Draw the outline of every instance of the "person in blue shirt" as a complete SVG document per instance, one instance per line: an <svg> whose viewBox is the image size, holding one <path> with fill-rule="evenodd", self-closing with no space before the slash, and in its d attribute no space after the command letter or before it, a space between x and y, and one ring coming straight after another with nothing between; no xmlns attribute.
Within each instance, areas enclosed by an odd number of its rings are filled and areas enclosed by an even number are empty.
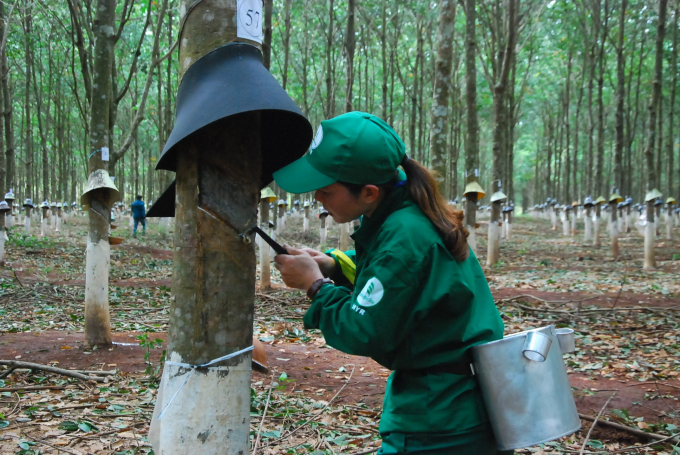
<svg viewBox="0 0 680 455"><path fill-rule="evenodd" d="M143 201L141 195L137 195L135 201L131 204L132 214L134 222L133 235L136 239L138 224L141 223L143 227L143 235L145 235L146 231L145 217L146 217L145 209L145 205Z"/></svg>

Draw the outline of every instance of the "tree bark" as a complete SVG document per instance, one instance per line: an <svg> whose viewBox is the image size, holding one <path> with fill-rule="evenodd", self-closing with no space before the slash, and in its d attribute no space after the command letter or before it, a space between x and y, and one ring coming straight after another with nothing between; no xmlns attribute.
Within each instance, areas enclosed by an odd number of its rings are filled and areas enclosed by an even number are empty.
<svg viewBox="0 0 680 455"><path fill-rule="evenodd" d="M479 164L479 127L477 107L477 88L476 79L477 75L476 64L477 53L476 36L476 0L465 0L465 9L466 19L465 34L466 100L467 115L466 119L465 158L466 173L477 179L476 174ZM477 192L472 196L466 197L465 218L465 225L470 234L468 242L476 253L476 240L475 236L477 201Z"/></svg>
<svg viewBox="0 0 680 455"><path fill-rule="evenodd" d="M430 127L430 153L432 165L439 188L440 193L445 196L448 192L445 187L447 172L447 157L448 153L447 138L449 115L449 103L450 85L453 54L453 45L456 4L455 0L443 0L440 4L437 32L437 41L438 45L437 52L433 101L432 105Z"/></svg>
<svg viewBox="0 0 680 455"><path fill-rule="evenodd" d="M345 44L346 60L345 64L346 68L346 81L345 112L349 112L353 110L352 102L353 98L354 70L355 37L355 4L356 0L348 0L347 25L345 40Z"/></svg>
<svg viewBox="0 0 680 455"><path fill-rule="evenodd" d="M507 145L503 132L507 130L507 116L506 93L513 55L515 51L516 27L516 13L519 0L509 0L507 16L507 35L504 49L497 62L499 70L493 91L494 119L493 142L493 173L492 192L501 191L501 183L507 151L502 145ZM500 244L499 233L501 208L500 202L492 203L491 219L489 223L489 242L486 265L490 266L498 262L500 255Z"/></svg>
<svg viewBox="0 0 680 455"><path fill-rule="evenodd" d="M654 160L654 149L655 145L658 107L660 102L662 85L663 44L665 35L667 0L659 0L659 15L657 25L657 33L655 45L655 56L654 75L652 89L652 97L648 109L649 113L647 143L644 153L647 167L647 190L650 191L656 188L657 182L657 178ZM654 199L650 199L646 204L646 217L644 255L644 269L648 270L656 268L654 253L655 233Z"/></svg>
<svg viewBox="0 0 680 455"><path fill-rule="evenodd" d="M85 318L85 334L87 343L91 345L111 345L111 333L108 303L108 288L110 257L109 232L109 212L108 189L90 192L88 243L86 261ZM112 94L111 68L113 61L113 49L116 0L98 0L93 30L96 40L94 52L90 130L90 145L88 165L88 175L97 170L108 170L108 163L102 160L101 148L109 146L109 119Z"/></svg>
<svg viewBox="0 0 680 455"><path fill-rule="evenodd" d="M669 70L672 72L672 78L670 90L668 121L668 127L666 151L668 162L667 171L666 194L672 194L674 190L674 151L675 149L674 144L675 140L674 133L674 121L675 101L678 76L677 66L678 48L678 16L680 12L679 4L676 0L675 5L673 22L672 47L673 45ZM672 213L668 216L672 216Z"/></svg>

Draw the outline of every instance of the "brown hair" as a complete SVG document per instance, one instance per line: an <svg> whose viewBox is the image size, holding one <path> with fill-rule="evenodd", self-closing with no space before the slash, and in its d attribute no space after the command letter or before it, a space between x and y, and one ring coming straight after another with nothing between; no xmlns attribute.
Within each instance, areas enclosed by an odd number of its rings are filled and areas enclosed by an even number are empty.
<svg viewBox="0 0 680 455"><path fill-rule="evenodd" d="M418 162L405 157L401 164L407 176L407 183L411 196L423 213L434 225L441 236L447 249L457 261L463 261L469 257L469 247L467 243L468 232L463 225L464 216L462 211L454 209L448 205L439 191L437 183L432 173ZM348 188L352 194L358 195L365 185L342 182L337 182ZM393 187L394 181L387 184L377 186L382 190L389 191Z"/></svg>

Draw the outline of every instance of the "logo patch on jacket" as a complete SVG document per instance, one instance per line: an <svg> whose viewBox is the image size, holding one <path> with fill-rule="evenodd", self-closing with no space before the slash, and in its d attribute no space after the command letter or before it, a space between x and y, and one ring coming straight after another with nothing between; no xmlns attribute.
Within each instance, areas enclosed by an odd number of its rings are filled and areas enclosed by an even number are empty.
<svg viewBox="0 0 680 455"><path fill-rule="evenodd" d="M384 288L381 282L375 277L369 279L365 286L359 294L357 298L357 303L365 307L373 306L379 303L383 296L384 292Z"/></svg>

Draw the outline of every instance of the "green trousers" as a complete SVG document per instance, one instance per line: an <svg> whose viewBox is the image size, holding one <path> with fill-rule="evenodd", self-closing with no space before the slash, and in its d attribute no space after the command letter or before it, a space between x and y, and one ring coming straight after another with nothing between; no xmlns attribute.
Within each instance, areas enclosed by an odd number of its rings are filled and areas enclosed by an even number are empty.
<svg viewBox="0 0 680 455"><path fill-rule="evenodd" d="M515 451L498 451L496 444L489 427L485 426L461 433L401 433L393 432L382 435L383 443L377 455L412 454L437 455L512 455Z"/></svg>

